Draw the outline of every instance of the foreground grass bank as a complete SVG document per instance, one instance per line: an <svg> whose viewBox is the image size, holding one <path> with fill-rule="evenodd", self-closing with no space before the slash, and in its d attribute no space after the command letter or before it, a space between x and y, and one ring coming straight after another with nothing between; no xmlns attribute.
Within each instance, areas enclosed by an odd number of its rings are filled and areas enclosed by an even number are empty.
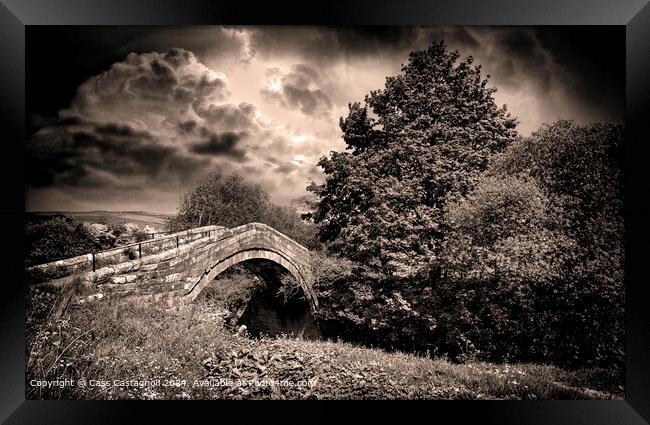
<svg viewBox="0 0 650 425"><path fill-rule="evenodd" d="M553 366L533 364L495 364L480 362L454 364L444 359L435 359L356 346L348 343L280 338L256 340L226 329L223 324L227 311L206 300L191 308L175 311L126 303L101 302L81 308L60 308L61 294L41 290L29 292L27 327L27 399L371 399L382 398L437 399L606 399L623 397L620 373L601 369L566 371ZM54 320L54 312L61 316Z"/></svg>

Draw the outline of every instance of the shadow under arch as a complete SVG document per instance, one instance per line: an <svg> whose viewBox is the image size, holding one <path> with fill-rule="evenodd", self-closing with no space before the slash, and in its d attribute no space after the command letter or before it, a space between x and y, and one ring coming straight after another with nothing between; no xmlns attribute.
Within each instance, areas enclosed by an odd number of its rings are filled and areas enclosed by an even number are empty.
<svg viewBox="0 0 650 425"><path fill-rule="evenodd" d="M192 287L187 292L183 297L185 302L191 302L195 300L206 286L220 274L234 265L246 262L252 260L269 260L281 266L289 272L299 284L313 312L315 312L317 307L317 300L311 285L311 276L299 266L288 256L274 250L266 249L244 249L224 258L219 259L215 263L203 277Z"/></svg>
<svg viewBox="0 0 650 425"><path fill-rule="evenodd" d="M230 326L245 325L250 337L276 337L282 335L314 340L321 339L322 333L308 299L305 285L300 285L297 292L292 290L290 294L283 293L282 289L286 282L283 277L290 274L296 280L305 278L298 267L285 257L272 251L252 252L248 250L219 261L192 291L192 302L200 300L203 294L209 298L226 300L222 297L234 288L237 299L229 298L235 304L220 304L231 312L225 322ZM250 286L248 282L257 282Z"/></svg>

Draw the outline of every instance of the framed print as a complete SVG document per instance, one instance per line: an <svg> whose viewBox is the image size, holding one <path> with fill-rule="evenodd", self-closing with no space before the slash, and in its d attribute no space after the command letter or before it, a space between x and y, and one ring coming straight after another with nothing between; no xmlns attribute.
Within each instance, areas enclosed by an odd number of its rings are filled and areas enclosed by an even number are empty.
<svg viewBox="0 0 650 425"><path fill-rule="evenodd" d="M577 1L512 4L492 2L392 2L224 4L201 1L111 2L5 1L0 6L2 114L8 152L3 168L6 278L2 312L2 419L10 423L113 423L176 413L212 415L225 404L186 407L181 401L270 400L427 400L415 408L452 416L455 422L641 424L650 421L649 318L644 274L650 209L646 203L650 7L641 0L618 3ZM267 409L245 409L246 418L269 416Z"/></svg>

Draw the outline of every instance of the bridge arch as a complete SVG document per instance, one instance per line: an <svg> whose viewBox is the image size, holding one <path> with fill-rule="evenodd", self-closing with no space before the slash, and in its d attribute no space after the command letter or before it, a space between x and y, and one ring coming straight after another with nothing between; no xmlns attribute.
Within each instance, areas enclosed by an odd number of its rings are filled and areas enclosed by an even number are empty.
<svg viewBox="0 0 650 425"><path fill-rule="evenodd" d="M234 265L256 259L269 260L281 266L289 272L299 284L306 298L313 310L318 306L317 299L311 285L311 273L305 271L302 265L298 264L289 256L281 252L273 250L261 248L253 248L251 249L244 249L224 258L216 258L206 274L192 286L188 289L187 293L183 296L185 302L191 302L195 300L206 286L220 274Z"/></svg>
<svg viewBox="0 0 650 425"><path fill-rule="evenodd" d="M45 283L63 285L78 282L83 283L85 295L75 301L82 303L117 297L133 297L145 302L166 302L171 305L193 301L207 284L226 269L235 264L254 259L269 260L281 266L292 274L301 287L313 312L317 309L318 303L313 287L309 250L289 237L265 224L251 223L229 229L218 226L209 226L187 230L151 240L116 248L105 252L89 254L32 267L27 272L33 282L39 284Z"/></svg>

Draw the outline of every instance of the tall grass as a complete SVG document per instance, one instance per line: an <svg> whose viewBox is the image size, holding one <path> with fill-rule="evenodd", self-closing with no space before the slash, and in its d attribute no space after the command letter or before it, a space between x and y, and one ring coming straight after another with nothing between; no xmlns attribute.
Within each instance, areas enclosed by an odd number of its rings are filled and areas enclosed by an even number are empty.
<svg viewBox="0 0 650 425"><path fill-rule="evenodd" d="M619 377L602 368L569 372L552 366L532 364L495 364L480 362L454 364L446 360L369 348L333 341L311 341L287 338L264 338L256 340L230 332L222 325L229 312L224 310L224 302L235 292L204 297L190 308L168 309L154 305L140 305L126 300L112 301L106 300L83 306L73 306L68 301L72 289L65 291L52 289L30 290L27 295L27 312L26 381L28 399L199 399L226 398L439 398L494 399L584 399L622 397ZM294 388L255 392L246 389L172 385L163 387L73 386L47 388L30 385L31 380L84 380L88 381L137 380L204 380L209 373L217 378L244 375L257 379L296 376L315 381L311 388ZM214 368L209 372L205 369L208 362Z"/></svg>

